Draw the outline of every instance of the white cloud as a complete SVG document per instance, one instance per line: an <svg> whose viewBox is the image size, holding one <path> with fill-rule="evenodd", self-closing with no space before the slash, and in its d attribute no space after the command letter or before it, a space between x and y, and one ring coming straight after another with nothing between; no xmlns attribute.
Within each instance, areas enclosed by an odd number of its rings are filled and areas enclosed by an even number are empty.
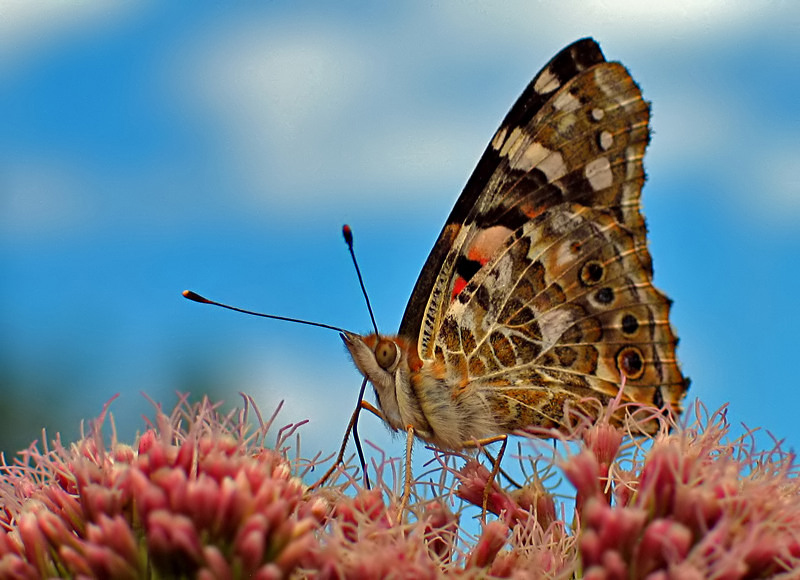
<svg viewBox="0 0 800 580"><path fill-rule="evenodd" d="M95 31L118 21L131 13L133 9L140 10L150 3L119 0L92 0L70 1L34 0L0 0L0 75L23 65L28 59L57 46L77 35L84 34L88 31Z"/></svg>
<svg viewBox="0 0 800 580"><path fill-rule="evenodd" d="M388 55L376 53L376 46L387 48L391 43L376 43L355 32L338 28L334 23L312 24L305 22L246 22L232 22L223 30L208 30L175 66L190 73L179 78L193 88L182 93L191 95L212 124L217 124L228 145L229 162L248 185L241 194L255 197L254 203L308 208L310 202L330 203L331 186L351 192L351 200L374 194L374 188L387 185L407 187L411 191L442 177L444 159L463 153L475 159L482 146L480 139L470 145L463 135L465 124L455 127L440 119L423 119L394 107L393 75L382 66Z"/></svg>
<svg viewBox="0 0 800 580"><path fill-rule="evenodd" d="M217 105L232 109L242 133L256 133L260 127L268 131L277 144L323 129L350 100L354 99L363 87L364 65L355 46L345 38L332 31L315 29L295 30L244 25L224 32L214 39L200 56L199 70L207 98Z"/></svg>
<svg viewBox="0 0 800 580"><path fill-rule="evenodd" d="M739 94L731 92L723 99L717 98L716 88L709 88L707 93L700 92L700 85L681 83L662 95L653 106L655 110L651 124L655 132L645 163L651 171L658 163L661 176L682 178L687 175L705 175L709 183L715 183L721 188L706 192L706 196L720 196L717 203L738 211L747 220L767 228L786 227L796 230L800 212L800 178L797 171L797 162L800 152L792 140L793 125L777 126L766 124L762 116L749 111L750 104Z"/></svg>
<svg viewBox="0 0 800 580"><path fill-rule="evenodd" d="M331 187L346 194L336 199L336 204L354 204L387 184L407 191L406 202L413 202L414 192L428 192L437 187L456 188L465 182L470 168L463 161L475 161L495 127L484 128L462 111L472 96L467 93L451 104L427 84L454 69L464 76L477 52L493 62L507 53L516 62L528 63L547 34L571 40L589 31L603 40L616 37L612 58L622 58L643 45L644 37L653 52L668 42L678 54L691 58L693 43L728 45L735 30L767 19L766 11L756 12L750 4L709 0L651 4L599 1L548 5L519 2L499 8L480 3L440 3L425 7L425 15L404 11L393 25L369 31L355 27L352 21L322 20L230 20L202 32L175 67L188 72L180 77L199 110L220 129L231 171L242 178L244 186L237 189L248 203L283 209L329 208ZM734 142L730 122L739 104L720 100L689 79L676 79L674 70L650 72L651 78L667 79L655 108L654 127L658 133L650 154L676 166L702 159ZM530 73L550 55L545 53L533 64ZM499 119L504 111L487 114Z"/></svg>
<svg viewBox="0 0 800 580"><path fill-rule="evenodd" d="M762 166L764 169L761 181L768 185L769 189L776 192L781 205L788 205L800 210L800 172L798 172L798 159L800 159L800 148L784 148L774 151L765 151L765 161Z"/></svg>
<svg viewBox="0 0 800 580"><path fill-rule="evenodd" d="M753 20L766 12L758 3L734 2L727 0L675 0L667 2L643 2L639 0L565 0L561 2L546 3L518 0L488 5L481 2L447 2L437 3L445 19L465 30L471 30L483 37L489 31L496 36L498 46L514 44L525 46L549 38L561 41L587 35L594 35L601 40L612 38L639 43L645 34L648 42L657 42L659 38L673 42L677 38L707 43L711 34L727 38L732 29L753 25Z"/></svg>
<svg viewBox="0 0 800 580"><path fill-rule="evenodd" d="M774 147L760 150L746 161L753 170L747 173L752 179L739 188L739 200L742 211L760 221L769 228L782 227L797 232L800 219L800 173L798 173L798 159L800 159L800 148L790 146L782 147L776 142Z"/></svg>

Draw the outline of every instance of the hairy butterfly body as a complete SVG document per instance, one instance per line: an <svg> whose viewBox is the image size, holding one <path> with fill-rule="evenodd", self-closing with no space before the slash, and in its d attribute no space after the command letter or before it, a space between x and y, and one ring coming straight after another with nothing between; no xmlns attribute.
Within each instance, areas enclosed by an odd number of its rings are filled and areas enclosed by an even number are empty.
<svg viewBox="0 0 800 580"><path fill-rule="evenodd" d="M678 413L689 382L681 373L675 355L676 339L669 322L670 300L652 285L653 272L639 200L645 179L642 161L649 138L649 107L627 70L619 63L606 61L596 41L583 38L561 51L535 76L497 130L448 218L417 281L396 336L341 334L356 366L375 388L379 409L374 409L391 428L413 435L439 447L456 450L518 430L562 425L565 403L595 398L603 402L617 395L623 383L622 399Z"/></svg>

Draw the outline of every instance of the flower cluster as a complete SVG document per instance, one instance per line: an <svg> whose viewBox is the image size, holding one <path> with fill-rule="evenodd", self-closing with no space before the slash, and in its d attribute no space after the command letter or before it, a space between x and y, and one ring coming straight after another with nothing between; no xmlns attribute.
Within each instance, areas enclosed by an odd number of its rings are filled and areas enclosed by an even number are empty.
<svg viewBox="0 0 800 580"><path fill-rule="evenodd" d="M65 448L58 440L41 450L33 444L11 464L0 465L0 578L72 577L107 578L195 577L200 578L440 578L512 578L667 579L800 577L800 482L793 456L779 447L759 452L752 433L732 441L724 410L708 417L698 403L691 425L678 426L661 416L657 435L642 436L634 411L622 425L618 400L599 412L594 420L579 416L566 431L537 434L562 440L557 449L530 440L530 450L519 459L548 464L514 488L473 458L456 470L448 456L440 456L439 485L417 483L409 514L398 514L398 500L379 472L378 489L364 490L348 469L338 473L341 481L320 489L308 488L299 477L314 461L289 461L285 444L297 425L281 431L272 449L263 447L266 434L275 417L249 428L247 399L243 410L223 416L209 401L191 405L184 399L169 416L158 410L155 420L132 447L115 441L104 443L101 417L90 435ZM572 498L559 497L545 473L557 469L572 486ZM483 523L475 532L467 514L478 509Z"/></svg>
<svg viewBox="0 0 800 580"><path fill-rule="evenodd" d="M289 464L278 452L260 447L257 436L246 437L242 420L219 415L207 401L192 407L184 401L171 416L158 413L157 426L146 430L135 447L114 442L106 449L99 429L67 449L56 442L53 450L42 452L32 445L13 466L3 466L2 512L0 516L0 577L35 578L59 576L109 578L182 577L215 578L251 577L280 579L299 567L317 540L314 532L328 509L320 499L305 499L303 482L292 476Z"/></svg>
<svg viewBox="0 0 800 580"><path fill-rule="evenodd" d="M564 464L565 472L581 497L579 545L585 578L680 578L690 579L717 578L771 578L781 574L799 576L800 556L800 489L794 455L781 450L777 443L772 450L758 452L753 432L736 441L726 441L728 427L723 410L691 427L655 437L646 452L642 451L625 471L616 463L614 473L606 475L607 466L590 443ZM593 481L606 481L612 501Z"/></svg>
<svg viewBox="0 0 800 580"><path fill-rule="evenodd" d="M574 488L574 529L555 517L554 497L536 481L510 493L489 479L489 470L471 461L457 474L459 480L458 497L481 507L485 488L491 486L487 508L517 531L498 558L526 556L526 566L494 566L491 571L504 578L522 569L537 569L536 578L583 578L597 580L644 578L650 580L724 578L800 578L800 480L794 454L782 450L778 443L764 452L757 449L755 431L731 441L724 408L708 418L699 402L695 407L695 421L689 426L670 424L669 418L659 418L661 429L655 436L642 438L636 419L625 427L615 426L619 402L612 402L595 422L582 417L565 433L539 433L562 441L565 451L553 460Z"/></svg>

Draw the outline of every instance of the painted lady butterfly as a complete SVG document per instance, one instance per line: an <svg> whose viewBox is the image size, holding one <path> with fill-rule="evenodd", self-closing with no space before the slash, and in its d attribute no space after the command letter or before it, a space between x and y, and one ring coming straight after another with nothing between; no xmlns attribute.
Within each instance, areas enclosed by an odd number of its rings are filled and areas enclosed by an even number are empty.
<svg viewBox="0 0 800 580"><path fill-rule="evenodd" d="M622 376L625 380L622 399L679 412L688 385L675 358L676 339L669 322L670 300L652 285L653 272L639 196L646 177L641 163L649 140L649 107L624 65L606 61L596 41L584 38L560 51L533 79L502 122L457 201L424 266L409 301L397 336L342 334L359 372L374 386L379 409L365 402L361 405L379 415L392 429L407 431L409 448L413 435L440 448L458 450L478 442L497 441L506 434L529 427L559 427L566 402L578 403L589 396L606 402L618 393Z"/></svg>
<svg viewBox="0 0 800 580"><path fill-rule="evenodd" d="M339 330L357 367L375 389L378 408L362 399L351 420L338 459L316 485L321 485L340 463L351 429L355 431L359 410L364 407L407 436L405 488L400 513L407 502L411 484L410 451L415 436L442 449L458 450L501 440L505 446L506 434L532 427L557 428L563 423L566 403L578 408L589 398L607 402L624 386L621 400L679 413L689 382L681 372L675 355L677 341L669 322L670 300L652 285L653 271L639 199L645 179L642 161L649 138L649 107L629 73L619 62L607 62L594 39L582 39L563 49L533 79L502 122L457 201L424 266L410 298L397 336L360 335L327 325L270 315L259 315ZM186 298L249 313L255 313L216 303L186 290ZM655 430L658 424L644 422L642 429ZM492 476L499 471L499 455Z"/></svg>

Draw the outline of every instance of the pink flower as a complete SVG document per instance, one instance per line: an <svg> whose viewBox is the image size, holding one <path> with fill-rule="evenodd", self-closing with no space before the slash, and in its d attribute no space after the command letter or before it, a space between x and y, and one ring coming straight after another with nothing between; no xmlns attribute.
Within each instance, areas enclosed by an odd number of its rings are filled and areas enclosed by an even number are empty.
<svg viewBox="0 0 800 580"><path fill-rule="evenodd" d="M12 572L22 577L54 576L60 574L139 579L148 568L166 576L204 575L231 577L235 574L281 576L295 570L317 541L314 533L325 513L315 499L304 498L305 486L292 474L288 461L275 451L262 449L259 443L269 425L262 425L259 433L248 435L244 417L221 416L207 401L192 406L184 401L169 417L158 412L157 426L145 432L135 448L115 443L106 449L99 429L69 449L57 445L50 453L40 453L32 446L17 464L5 467L3 478L12 491L3 495L7 518L0 545L0 577Z"/></svg>
<svg viewBox="0 0 800 580"><path fill-rule="evenodd" d="M779 445L767 452L757 452L751 433L733 442L728 440L729 429L722 411L706 421L698 403L695 424L668 434L663 433L655 437L651 448L634 463L634 469L624 473L624 479L609 481L613 488L623 490L614 506L596 498L579 507L582 525L580 547L585 568L595 574L604 569L612 577L619 573L625 577L682 578L765 578L794 569L800 562L800 484L793 455L780 450ZM579 456L567 460L566 471L580 471L570 466Z"/></svg>
<svg viewBox="0 0 800 580"><path fill-rule="evenodd" d="M440 578L444 576L561 579L573 578L673 580L795 577L800 563L800 480L794 456L776 444L759 451L753 432L732 440L723 410L709 417L698 403L691 424L679 426L668 417L613 400L605 408L590 404L569 410L570 423L561 430L535 434L564 440L560 454L537 438L540 450L522 458L537 467L519 489L491 476L488 467L470 457L459 469L450 464L461 457L439 454L440 464L415 485L409 510L398 525L399 497L387 480L392 460L378 462L377 488L367 491L345 469L343 483L310 491L294 473L311 469L317 459L289 461L280 449L297 426L280 431L275 451L261 445L274 418L249 429L246 410L224 416L208 400L192 406L184 400L168 415L158 410L153 423L132 447L113 440L107 446L100 430L103 414L90 435L65 448L58 439L42 452L33 444L10 465L0 466L0 577L31 578L64 576L130 578L183 576L202 578ZM548 487L549 473L558 468L575 491L565 502L562 489ZM472 536L473 522L480 513L488 489L488 519ZM438 484L430 483L438 469Z"/></svg>

